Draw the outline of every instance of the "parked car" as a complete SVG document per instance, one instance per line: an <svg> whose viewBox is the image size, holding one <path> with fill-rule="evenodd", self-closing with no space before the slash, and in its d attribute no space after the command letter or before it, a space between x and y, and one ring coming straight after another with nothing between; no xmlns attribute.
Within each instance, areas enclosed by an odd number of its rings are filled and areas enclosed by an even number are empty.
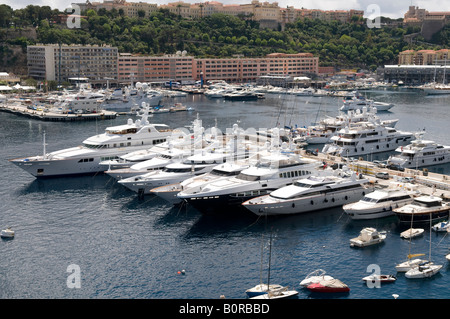
<svg viewBox="0 0 450 319"><path fill-rule="evenodd" d="M400 171L404 171L405 169L402 167L398 165L394 164L390 164L385 167L388 169Z"/></svg>
<svg viewBox="0 0 450 319"><path fill-rule="evenodd" d="M410 183L414 183L415 179L412 177L403 177L402 179L401 177L401 182Z"/></svg>
<svg viewBox="0 0 450 319"><path fill-rule="evenodd" d="M377 172L375 176L376 178L385 179L389 179L389 174L386 172Z"/></svg>

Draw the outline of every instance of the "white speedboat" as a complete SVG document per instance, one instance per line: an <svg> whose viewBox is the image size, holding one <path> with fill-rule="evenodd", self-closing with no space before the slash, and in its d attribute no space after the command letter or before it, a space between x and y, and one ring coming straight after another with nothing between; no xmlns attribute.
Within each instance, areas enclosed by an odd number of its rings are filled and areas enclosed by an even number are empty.
<svg viewBox="0 0 450 319"><path fill-rule="evenodd" d="M431 227L433 231L440 232L450 232L450 222L448 221L442 221L437 223Z"/></svg>
<svg viewBox="0 0 450 319"><path fill-rule="evenodd" d="M394 209L394 212L402 223L412 223L412 222L416 223L427 222L431 219L432 221L436 221L448 218L450 210L450 205L444 203L442 198L434 195L424 195L414 198L412 203L403 206L398 208Z"/></svg>
<svg viewBox="0 0 450 319"><path fill-rule="evenodd" d="M390 156L387 162L389 164L393 164L405 168L414 168L450 163L450 146L445 146L429 140L423 140L420 134L415 141L414 139L409 145L397 147L396 152L400 153L397 155Z"/></svg>
<svg viewBox="0 0 450 319"><path fill-rule="evenodd" d="M181 182L158 187L150 190L151 193L160 197L173 204L179 204L183 200L176 195L180 192L189 189L192 193L196 190L201 191L203 186L207 183L212 181L216 181L228 178L234 176L238 175L243 169L248 168L249 165L245 163L240 164L236 163L227 162L216 166L209 172L202 175L192 177L185 180Z"/></svg>
<svg viewBox="0 0 450 319"><path fill-rule="evenodd" d="M367 179L358 179L354 173L350 176L338 176L337 171L325 170L319 175L312 175L306 178L297 180L293 184L282 187L274 191L269 194L250 199L242 204L246 208L256 215L261 215L265 216L274 215L282 215L303 213L340 206L347 203L357 200L363 197L366 191L363 185L369 182Z"/></svg>
<svg viewBox="0 0 450 319"><path fill-rule="evenodd" d="M393 208L401 207L412 202L416 193L412 190L408 190L407 188L396 185L399 183L391 183L390 187L375 190L367 194L357 202L344 205L343 209L350 218L355 220L364 219L372 219L386 217L395 215Z"/></svg>
<svg viewBox="0 0 450 319"><path fill-rule="evenodd" d="M422 228L410 228L400 233L400 237L405 239L409 239L417 237L423 234L424 233L424 229Z"/></svg>
<svg viewBox="0 0 450 319"><path fill-rule="evenodd" d="M413 137L413 133L399 131L394 128L381 125L379 122L358 122L360 123L351 124L339 131L338 135L331 137L331 142L326 144L325 145L322 150L323 153L335 156L350 157L358 157L364 155L391 151L395 150L398 146L409 144Z"/></svg>
<svg viewBox="0 0 450 319"><path fill-rule="evenodd" d="M154 124L148 122L148 106L140 118L135 121L129 119L127 123L122 125L107 127L104 133L90 137L83 141L82 145L48 153L46 151L45 134L44 137L44 148L43 155L34 156L11 159L9 161L36 177L49 177L99 173L105 171L105 167L100 162L111 159L115 159L122 155L130 152L149 148L150 146L165 142L172 132L168 125L162 124Z"/></svg>
<svg viewBox="0 0 450 319"><path fill-rule="evenodd" d="M378 232L375 228L369 227L365 227L367 228L362 229L359 236L355 238L350 239L350 246L353 247L364 247L373 245L381 243L386 239L386 232Z"/></svg>
<svg viewBox="0 0 450 319"><path fill-rule="evenodd" d="M293 154L283 154L277 150L268 154L261 156L259 163L241 171L239 175L217 181L213 181L203 185L201 191L188 189L180 192L177 196L186 201L191 205L203 213L230 213L241 205L245 201L256 196L268 193L279 188L290 184L299 178L304 177L316 172L321 163L313 159L303 158Z"/></svg>

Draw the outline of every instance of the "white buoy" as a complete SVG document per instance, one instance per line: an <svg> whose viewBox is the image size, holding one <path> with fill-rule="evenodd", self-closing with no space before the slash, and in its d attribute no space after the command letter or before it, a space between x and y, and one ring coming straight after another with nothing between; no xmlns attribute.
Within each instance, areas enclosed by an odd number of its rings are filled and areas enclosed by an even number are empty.
<svg viewBox="0 0 450 319"><path fill-rule="evenodd" d="M393 294L391 295L395 298L393 299L396 299L400 296L397 294Z"/></svg>

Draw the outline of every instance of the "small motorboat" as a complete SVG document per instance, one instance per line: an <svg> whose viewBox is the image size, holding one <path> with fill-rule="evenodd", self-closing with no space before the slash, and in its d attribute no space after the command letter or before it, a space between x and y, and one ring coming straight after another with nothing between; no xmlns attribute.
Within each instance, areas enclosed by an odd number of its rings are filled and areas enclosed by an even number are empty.
<svg viewBox="0 0 450 319"><path fill-rule="evenodd" d="M450 222L448 221L442 221L432 226L432 230L438 232L449 232L450 230Z"/></svg>
<svg viewBox="0 0 450 319"><path fill-rule="evenodd" d="M450 253L446 255L446 259L449 261L450 261Z"/></svg>
<svg viewBox="0 0 450 319"><path fill-rule="evenodd" d="M281 285L275 284L270 284L269 286L266 284L259 284L252 288L246 290L246 293L249 298L251 298L268 293L268 291L272 293L278 291L285 289L285 287Z"/></svg>
<svg viewBox="0 0 450 319"><path fill-rule="evenodd" d="M300 282L300 286L305 287L309 286L311 284L320 282L322 280L328 280L335 279L331 276L325 274L327 273L322 269L317 269L309 274Z"/></svg>
<svg viewBox="0 0 450 319"><path fill-rule="evenodd" d="M422 235L424 231L424 229L420 228L411 228L406 230L401 233L400 232L400 237L403 238L408 239L416 237Z"/></svg>
<svg viewBox="0 0 450 319"><path fill-rule="evenodd" d="M393 275L381 275L373 274L363 278L362 280L366 282L371 282L376 283L374 282L386 283L396 282L396 277Z"/></svg>
<svg viewBox="0 0 450 319"><path fill-rule="evenodd" d="M367 228L362 229L359 236L350 240L350 246L353 247L364 247L376 244L378 244L384 241L386 237L386 232L378 232L375 228L369 227L365 227Z"/></svg>
<svg viewBox="0 0 450 319"><path fill-rule="evenodd" d="M9 227L3 230L1 230L0 237L3 238L13 238L15 236L15 232L10 228L12 227Z"/></svg>
<svg viewBox="0 0 450 319"><path fill-rule="evenodd" d="M348 286L338 279L332 278L334 279L327 280L323 280L317 283L314 283L307 286L308 289L313 292L333 293L344 292L348 292L351 290Z"/></svg>

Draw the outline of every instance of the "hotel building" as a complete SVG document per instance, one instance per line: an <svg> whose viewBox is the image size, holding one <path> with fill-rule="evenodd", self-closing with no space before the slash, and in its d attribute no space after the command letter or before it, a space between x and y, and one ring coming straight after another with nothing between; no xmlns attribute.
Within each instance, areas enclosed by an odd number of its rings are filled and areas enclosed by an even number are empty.
<svg viewBox="0 0 450 319"><path fill-rule="evenodd" d="M450 65L449 55L450 51L449 49L443 49L439 50L417 50L419 51L411 50L406 50L399 53L399 64L402 65Z"/></svg>

